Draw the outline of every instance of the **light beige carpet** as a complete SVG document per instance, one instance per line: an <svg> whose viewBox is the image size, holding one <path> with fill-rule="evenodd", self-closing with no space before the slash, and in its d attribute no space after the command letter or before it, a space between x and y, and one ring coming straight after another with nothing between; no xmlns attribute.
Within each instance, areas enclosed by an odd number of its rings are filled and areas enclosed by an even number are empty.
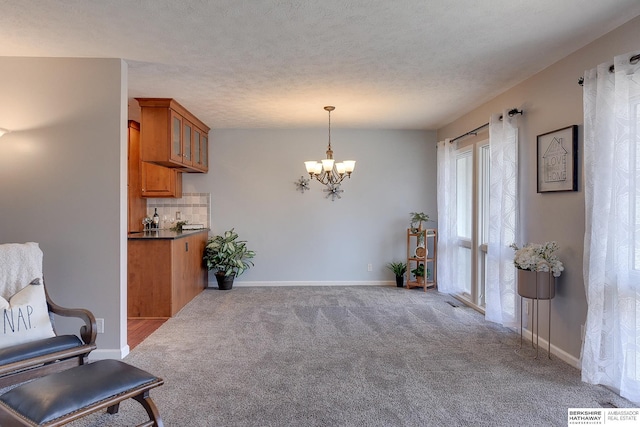
<svg viewBox="0 0 640 427"><path fill-rule="evenodd" d="M536 361L530 346L519 351L519 335L488 321L471 308L450 306L451 297L436 292L389 287L357 287L297 287L235 288L229 292L209 288L133 350L125 361L164 378L167 383L151 392L167 426L518 426L566 426L569 407L635 406L605 388L581 383L579 371L555 358L548 360L543 350ZM124 402L118 415L97 414L72 426L132 426L143 421L145 414L136 402Z"/></svg>

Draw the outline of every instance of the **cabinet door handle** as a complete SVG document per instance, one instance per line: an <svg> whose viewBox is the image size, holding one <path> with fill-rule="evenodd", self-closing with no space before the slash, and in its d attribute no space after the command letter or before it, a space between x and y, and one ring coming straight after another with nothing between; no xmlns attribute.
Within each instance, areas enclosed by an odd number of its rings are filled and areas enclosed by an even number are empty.
<svg viewBox="0 0 640 427"><path fill-rule="evenodd" d="M188 242L185 242L185 250L187 253L189 249L188 245Z"/></svg>

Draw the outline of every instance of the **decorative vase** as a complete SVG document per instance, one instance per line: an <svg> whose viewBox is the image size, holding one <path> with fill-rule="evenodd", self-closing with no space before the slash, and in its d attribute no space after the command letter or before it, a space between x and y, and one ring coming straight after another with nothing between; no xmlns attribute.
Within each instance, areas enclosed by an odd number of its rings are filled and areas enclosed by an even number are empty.
<svg viewBox="0 0 640 427"><path fill-rule="evenodd" d="M416 276L416 280L418 284L423 285L424 285L425 281L425 280L424 276Z"/></svg>
<svg viewBox="0 0 640 427"><path fill-rule="evenodd" d="M417 246L414 252L414 256L417 258L424 258L428 257L428 249L424 246Z"/></svg>
<svg viewBox="0 0 640 427"><path fill-rule="evenodd" d="M402 275L400 276L395 276L396 282L397 287L403 287L404 285L404 276Z"/></svg>
<svg viewBox="0 0 640 427"><path fill-rule="evenodd" d="M525 298L534 299L541 299L545 300L554 298L555 294L555 279L550 272L540 272L518 269L518 281L517 290L519 295Z"/></svg>
<svg viewBox="0 0 640 427"><path fill-rule="evenodd" d="M217 284L218 282L218 288L221 290L228 290L232 289L233 283L236 274L232 274L227 276L223 273L218 272L216 273L215 273Z"/></svg>

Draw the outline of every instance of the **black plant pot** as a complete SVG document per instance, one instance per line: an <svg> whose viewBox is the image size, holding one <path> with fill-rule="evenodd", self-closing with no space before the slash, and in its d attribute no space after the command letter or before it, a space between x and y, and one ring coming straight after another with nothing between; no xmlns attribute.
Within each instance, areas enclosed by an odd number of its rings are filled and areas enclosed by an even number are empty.
<svg viewBox="0 0 640 427"><path fill-rule="evenodd" d="M396 283L397 287L403 287L404 285L404 276L396 276L395 279L396 279Z"/></svg>
<svg viewBox="0 0 640 427"><path fill-rule="evenodd" d="M232 275L227 276L223 273L217 272L215 274L218 285L219 290L231 290L233 285L234 277L235 279L235 274L230 274Z"/></svg>

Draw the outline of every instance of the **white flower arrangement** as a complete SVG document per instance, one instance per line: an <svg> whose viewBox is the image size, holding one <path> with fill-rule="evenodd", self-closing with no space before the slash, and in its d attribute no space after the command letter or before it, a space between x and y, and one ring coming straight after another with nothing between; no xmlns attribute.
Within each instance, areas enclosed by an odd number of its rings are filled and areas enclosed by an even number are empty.
<svg viewBox="0 0 640 427"><path fill-rule="evenodd" d="M559 249L557 242L552 241L541 244L529 243L520 248L514 243L509 246L515 250L514 263L516 268L524 270L548 272L550 268L554 277L559 277L564 269L562 262L557 257L554 253Z"/></svg>

